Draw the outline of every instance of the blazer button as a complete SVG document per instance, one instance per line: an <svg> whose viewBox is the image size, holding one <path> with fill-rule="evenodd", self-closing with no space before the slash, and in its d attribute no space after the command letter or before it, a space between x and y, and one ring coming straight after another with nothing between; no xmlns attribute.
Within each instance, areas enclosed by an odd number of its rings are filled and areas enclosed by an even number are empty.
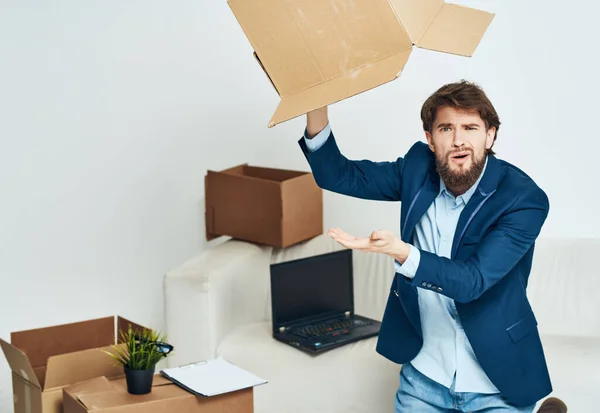
<svg viewBox="0 0 600 413"><path fill-rule="evenodd" d="M441 287L437 287L437 291L440 292L444 291L443 290Z"/></svg>
<svg viewBox="0 0 600 413"><path fill-rule="evenodd" d="M431 288L432 286L432 284L431 283L427 283L427 288Z"/></svg>
<svg viewBox="0 0 600 413"><path fill-rule="evenodd" d="M427 285L427 282L422 282L421 286L422 285L424 287L428 286Z"/></svg>

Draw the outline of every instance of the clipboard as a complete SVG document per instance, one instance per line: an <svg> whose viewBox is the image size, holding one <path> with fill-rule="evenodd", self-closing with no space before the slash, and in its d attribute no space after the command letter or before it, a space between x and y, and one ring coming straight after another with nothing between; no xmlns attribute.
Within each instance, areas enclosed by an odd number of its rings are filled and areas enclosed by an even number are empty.
<svg viewBox="0 0 600 413"><path fill-rule="evenodd" d="M178 367L160 370L161 375L170 380L177 385L196 395L208 397L236 391L268 383L268 381L257 376L233 364L221 357L215 359L202 361Z"/></svg>

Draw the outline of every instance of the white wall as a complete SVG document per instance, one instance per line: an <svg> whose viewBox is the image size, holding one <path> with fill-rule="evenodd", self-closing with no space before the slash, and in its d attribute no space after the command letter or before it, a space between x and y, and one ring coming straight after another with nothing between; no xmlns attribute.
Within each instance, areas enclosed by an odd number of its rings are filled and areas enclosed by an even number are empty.
<svg viewBox="0 0 600 413"><path fill-rule="evenodd" d="M224 0L58 2L3 0L0 4L0 256L1 289L0 336L8 340L9 332L119 313L155 327L163 327L162 276L169 269L205 248L203 214L203 178L207 168L219 170L239 163L307 170L307 165L296 143L304 127L302 117L267 130L267 123L279 100L251 55L252 50ZM596 159L600 146L595 127L598 90L594 36L600 5L585 0L563 1L480 0L459 2L498 13L473 59L416 50L399 80L330 107L331 119L341 148L349 158L394 159L423 137L418 113L424 99L443 83L465 78L481 83L496 105L503 123L496 148L499 156L522 167L550 194L551 212L543 236L596 236L600 229L595 213L600 207L595 188L598 178ZM363 235L376 228L398 229L399 206L325 194L325 224ZM0 411L10 411L11 395L9 368L0 358Z"/></svg>

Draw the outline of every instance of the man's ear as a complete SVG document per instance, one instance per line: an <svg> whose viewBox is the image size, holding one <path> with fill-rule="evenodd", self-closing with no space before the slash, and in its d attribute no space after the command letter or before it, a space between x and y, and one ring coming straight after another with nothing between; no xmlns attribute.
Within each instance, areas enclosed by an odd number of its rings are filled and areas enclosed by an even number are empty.
<svg viewBox="0 0 600 413"><path fill-rule="evenodd" d="M495 138L496 132L496 128L494 127L492 127L487 130L486 143L486 149L488 149L488 150L493 146Z"/></svg>
<svg viewBox="0 0 600 413"><path fill-rule="evenodd" d="M435 152L435 146L434 146L432 134L428 131L425 131L425 133L428 144L429 147L432 152Z"/></svg>

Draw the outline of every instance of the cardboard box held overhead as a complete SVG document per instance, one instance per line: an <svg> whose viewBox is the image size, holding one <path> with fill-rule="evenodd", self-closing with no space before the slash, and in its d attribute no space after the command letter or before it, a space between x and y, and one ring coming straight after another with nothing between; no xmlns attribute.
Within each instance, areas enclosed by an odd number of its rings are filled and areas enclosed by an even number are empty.
<svg viewBox="0 0 600 413"><path fill-rule="evenodd" d="M208 240L224 235L260 244L283 248L314 237L323 233L323 200L322 189L318 187L311 173L271 168L255 167L244 164L219 172L208 170L205 181L206 225L206 236Z"/></svg>
<svg viewBox="0 0 600 413"><path fill-rule="evenodd" d="M414 47L464 56L472 56L495 14L437 0L335 0L321 1L299 0L228 0L229 5L254 50L255 55L282 100L269 123L269 127L304 114L310 111L342 100L396 79L401 73Z"/></svg>
<svg viewBox="0 0 600 413"><path fill-rule="evenodd" d="M119 330L126 330L130 324L136 330L145 328L120 317L106 317L106 318L11 333L11 342L0 339L1 346L12 372L15 413L62 413L62 388L73 383L101 376L113 378L123 376L123 368L115 366L114 360L100 350L110 350L112 345L116 344L115 339Z"/></svg>
<svg viewBox="0 0 600 413"><path fill-rule="evenodd" d="M198 413L253 413L253 389L251 388L211 397L197 396L175 385L170 381L157 374L153 380L153 385L151 393L144 395L131 395L126 390L126 384L124 379L110 381L102 377L78 383L63 389L64 413L152 413L175 412Z"/></svg>

